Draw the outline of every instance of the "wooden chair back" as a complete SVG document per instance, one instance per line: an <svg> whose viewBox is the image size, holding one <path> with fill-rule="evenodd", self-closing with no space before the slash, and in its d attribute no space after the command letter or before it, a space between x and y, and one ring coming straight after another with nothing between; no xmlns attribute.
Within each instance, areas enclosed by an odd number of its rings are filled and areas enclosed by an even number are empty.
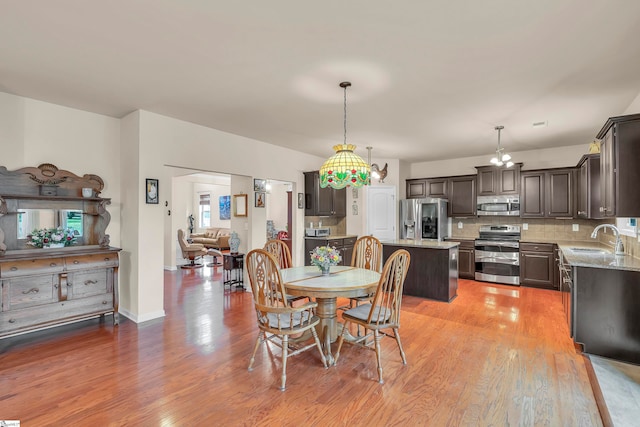
<svg viewBox="0 0 640 427"><path fill-rule="evenodd" d="M292 259L290 251L287 245L281 240L274 239L266 242L266 243L263 249L271 254L275 257L278 262L278 264L281 269L293 267Z"/></svg>
<svg viewBox="0 0 640 427"><path fill-rule="evenodd" d="M376 238L372 236L362 236L355 243L351 261L351 267L357 267L380 272L382 268L382 253L383 247L380 241Z"/></svg>
<svg viewBox="0 0 640 427"><path fill-rule="evenodd" d="M385 327L399 327L401 302L404 283L410 262L410 256L409 252L403 249L399 249L390 256L385 263L383 269L377 289L375 293L367 321L367 323L376 325L380 328Z"/></svg>

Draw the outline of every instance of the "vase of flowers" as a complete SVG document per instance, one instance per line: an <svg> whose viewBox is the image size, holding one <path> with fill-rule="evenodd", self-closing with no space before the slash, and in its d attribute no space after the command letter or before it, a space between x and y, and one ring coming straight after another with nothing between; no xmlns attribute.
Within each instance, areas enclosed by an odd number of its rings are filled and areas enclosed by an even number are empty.
<svg viewBox="0 0 640 427"><path fill-rule="evenodd" d="M317 266L321 271L324 276L330 274L330 267L333 265L337 265L342 259L339 251L334 247L324 246L320 246L315 248L310 252L311 264Z"/></svg>
<svg viewBox="0 0 640 427"><path fill-rule="evenodd" d="M34 229L28 237L27 244L39 248L52 248L69 246L75 244L77 241L77 232L70 228L64 229L61 227L56 228Z"/></svg>

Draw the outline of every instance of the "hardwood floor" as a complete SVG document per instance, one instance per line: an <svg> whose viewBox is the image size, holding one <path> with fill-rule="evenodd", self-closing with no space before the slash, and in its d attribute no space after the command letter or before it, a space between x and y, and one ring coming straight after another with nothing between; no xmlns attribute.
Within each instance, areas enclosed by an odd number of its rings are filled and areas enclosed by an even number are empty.
<svg viewBox="0 0 640 427"><path fill-rule="evenodd" d="M257 354L254 372L246 371L257 333L251 293L224 291L221 282L221 268L206 268L165 272L165 318L138 325L124 318L120 326L112 327L110 315L102 324L96 319L0 341L0 419L20 419L23 426L101 426L354 425L504 426L509 425L602 426L582 356L575 351L563 317L560 295L552 291L460 280L458 296L451 304L404 296L400 333L409 364L403 366L394 340L386 337L382 342L385 385L377 384L375 353L344 344L338 365L325 371L316 352L309 351L288 360L286 392L278 390L280 366L279 348L262 346Z"/></svg>

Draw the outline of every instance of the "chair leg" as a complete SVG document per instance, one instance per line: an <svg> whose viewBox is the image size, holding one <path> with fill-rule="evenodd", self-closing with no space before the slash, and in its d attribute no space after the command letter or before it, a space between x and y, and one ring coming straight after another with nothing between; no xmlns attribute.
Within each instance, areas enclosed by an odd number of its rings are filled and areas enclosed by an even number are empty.
<svg viewBox="0 0 640 427"><path fill-rule="evenodd" d="M259 331L254 348L250 361L248 369L250 371L254 370L253 369L253 364L255 360L255 356L258 349L260 345L264 340L265 335L264 331Z"/></svg>
<svg viewBox="0 0 640 427"><path fill-rule="evenodd" d="M382 376L381 355L380 342L383 336L379 333L378 329L374 329L375 350L377 362L379 379L378 383L383 384L384 382Z"/></svg>
<svg viewBox="0 0 640 427"><path fill-rule="evenodd" d="M311 331L315 341L318 349L321 356L321 359L325 368L328 368L327 361L325 356L322 350L321 344L317 333L315 329L316 328L311 328Z"/></svg>
<svg viewBox="0 0 640 427"><path fill-rule="evenodd" d="M343 326L342 332L339 337L338 341L338 345L334 358L334 365L337 365L337 362L339 358L341 348L343 344L344 340L345 331L347 331L347 326L348 326L350 322L346 320Z"/></svg>
<svg viewBox="0 0 640 427"><path fill-rule="evenodd" d="M288 354L288 335L284 335L282 341L282 368L281 385L280 390L284 391L285 390L286 378L286 370Z"/></svg>
<svg viewBox="0 0 640 427"><path fill-rule="evenodd" d="M404 353L399 334L399 332L398 328L394 328L394 333L399 349L402 360L405 365L407 364L405 353Z"/></svg>

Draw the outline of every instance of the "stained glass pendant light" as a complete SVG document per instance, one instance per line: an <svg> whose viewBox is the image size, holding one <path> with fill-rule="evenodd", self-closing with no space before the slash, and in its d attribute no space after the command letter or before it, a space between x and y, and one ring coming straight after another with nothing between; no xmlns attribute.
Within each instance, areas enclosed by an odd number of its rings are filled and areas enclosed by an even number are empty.
<svg viewBox="0 0 640 427"><path fill-rule="evenodd" d="M351 86L351 82L343 82L338 85L344 89L344 144L339 144L334 146L335 154L328 159L322 166L319 171L320 183L320 187L324 188L328 186L336 189L340 189L348 186L357 187L361 187L370 183L370 165L354 152L356 146L346 142L346 125L347 121L346 108L346 89Z"/></svg>

